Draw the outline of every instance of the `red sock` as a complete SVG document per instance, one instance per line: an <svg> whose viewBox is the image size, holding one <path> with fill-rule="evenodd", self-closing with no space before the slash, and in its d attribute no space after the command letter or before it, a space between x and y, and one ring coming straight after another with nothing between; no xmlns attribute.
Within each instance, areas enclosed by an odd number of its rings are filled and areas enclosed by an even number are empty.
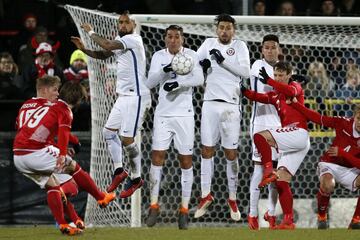
<svg viewBox="0 0 360 240"><path fill-rule="evenodd" d="M256 133L253 138L255 144L257 149L261 156L261 160L262 164L264 167L264 175L273 171L272 160L272 156L271 147L268 143L266 139L260 134Z"/></svg>
<svg viewBox="0 0 360 240"><path fill-rule="evenodd" d="M323 217L326 215L328 209L330 198L330 194L326 193L319 188L319 190L317 194L317 200L318 210L318 214Z"/></svg>
<svg viewBox="0 0 360 240"><path fill-rule="evenodd" d="M72 222L76 223L77 220L81 218L77 215L77 214L74 208L74 206L68 199L67 204L68 205L64 205L64 211L66 215L70 218Z"/></svg>
<svg viewBox="0 0 360 240"><path fill-rule="evenodd" d="M360 216L360 197L358 197L357 203L353 217L354 218L358 216Z"/></svg>
<svg viewBox="0 0 360 240"><path fill-rule="evenodd" d="M67 223L64 217L64 213L63 204L61 198L60 190L60 186L55 186L57 187L47 187L47 202L50 209L55 219L58 224L67 224Z"/></svg>
<svg viewBox="0 0 360 240"><path fill-rule="evenodd" d="M73 197L77 195L78 193L78 187L76 183L72 180L70 180L66 182L62 184L61 183L61 187L63 191L67 197Z"/></svg>
<svg viewBox="0 0 360 240"><path fill-rule="evenodd" d="M284 215L288 215L293 216L293 198L291 190L288 182L282 181L275 181L276 185L279 196L279 201L282 208L283 212Z"/></svg>
<svg viewBox="0 0 360 240"><path fill-rule="evenodd" d="M80 188L83 189L90 194L97 200L101 200L104 199L105 195L97 188L97 186L91 177L84 171L83 171L79 165L80 164L76 164L75 170L72 176L75 181Z"/></svg>

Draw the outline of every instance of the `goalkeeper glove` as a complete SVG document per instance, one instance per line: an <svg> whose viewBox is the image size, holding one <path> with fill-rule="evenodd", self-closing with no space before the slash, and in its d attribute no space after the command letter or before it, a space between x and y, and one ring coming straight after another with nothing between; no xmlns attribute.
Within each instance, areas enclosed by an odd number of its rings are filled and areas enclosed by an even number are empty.
<svg viewBox="0 0 360 240"><path fill-rule="evenodd" d="M179 85L177 81L173 82L169 82L164 84L163 89L168 92L169 92L178 87Z"/></svg>
<svg viewBox="0 0 360 240"><path fill-rule="evenodd" d="M200 61L199 62L199 63L201 66L203 70L203 73L206 74L208 69L211 67L211 61L208 59L206 58Z"/></svg>
<svg viewBox="0 0 360 240"><path fill-rule="evenodd" d="M268 79L270 78L266 71L264 67L263 66L260 70L259 75L263 78L259 78L259 79L263 84L267 84Z"/></svg>
<svg viewBox="0 0 360 240"><path fill-rule="evenodd" d="M75 154L79 153L81 150L81 146L80 142L76 144L73 144L73 148L75 152Z"/></svg>
<svg viewBox="0 0 360 240"><path fill-rule="evenodd" d="M220 64L226 59L222 56L222 55L220 51L217 49L213 49L211 50L210 50L209 54L213 56L214 56L214 57L219 65Z"/></svg>
<svg viewBox="0 0 360 240"><path fill-rule="evenodd" d="M166 73L171 72L169 71L173 71L171 64L170 62L169 64L163 67L163 71Z"/></svg>

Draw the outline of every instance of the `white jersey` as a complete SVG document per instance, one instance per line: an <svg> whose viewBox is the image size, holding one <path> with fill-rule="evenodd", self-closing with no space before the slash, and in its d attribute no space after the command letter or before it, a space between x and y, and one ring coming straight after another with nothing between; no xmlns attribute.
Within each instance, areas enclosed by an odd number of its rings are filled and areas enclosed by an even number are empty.
<svg viewBox="0 0 360 240"><path fill-rule="evenodd" d="M155 52L152 58L147 80L145 85L150 88L153 88L160 84L158 103L155 112L156 115L161 116L193 116L194 114L192 101L193 97L192 98L193 91L192 87L203 84L204 78L202 70L196 52L188 48L182 48L181 51L192 56L194 61L194 68L188 75L178 75L174 72L165 73L163 70L164 66L170 64L174 56L166 48ZM179 82L179 89L168 92L163 89L163 85L168 82L173 82L175 81Z"/></svg>
<svg viewBox="0 0 360 240"><path fill-rule="evenodd" d="M240 84L243 78L248 78L250 73L250 64L249 51L245 43L240 40L232 40L230 44L225 45L219 42L217 38L207 38L200 47L197 52L200 60L202 60L206 58L211 60L211 67L208 72L204 97L204 100L216 100L214 99L222 100L229 103L235 104L239 104L240 88ZM218 64L214 58L210 55L209 51L213 49L218 49L225 59L221 64Z"/></svg>
<svg viewBox="0 0 360 240"><path fill-rule="evenodd" d="M138 96L143 95L149 95L150 93L149 89L145 86L145 82L146 76L145 77L146 61L145 52L142 39L140 35L134 33L132 34L128 34L122 37L118 36L115 39L123 44L124 49L118 49L111 51L115 54L117 66L117 75L116 92L121 95L134 95Z"/></svg>
<svg viewBox="0 0 360 240"><path fill-rule="evenodd" d="M274 106L270 104L265 104L258 102L254 101L253 103L252 114L250 123L252 124L272 127L281 126L280 119ZM272 87L259 81L259 72L262 67L264 67L268 75L273 79L273 67L265 61L265 59L260 60L256 60L253 64L251 68L250 74L250 78L251 90L260 93L265 93L273 90Z"/></svg>

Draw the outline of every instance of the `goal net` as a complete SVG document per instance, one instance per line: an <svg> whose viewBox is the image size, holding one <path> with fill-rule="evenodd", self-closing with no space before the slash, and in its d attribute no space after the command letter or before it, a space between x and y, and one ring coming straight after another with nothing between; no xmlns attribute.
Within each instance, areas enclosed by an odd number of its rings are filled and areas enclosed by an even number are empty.
<svg viewBox="0 0 360 240"><path fill-rule="evenodd" d="M341 88L346 82L346 72L360 64L360 29L359 22L352 18L286 17L253 17L237 16L236 38L246 41L250 51L251 62L262 57L260 47L263 36L270 33L279 35L282 51L281 58L291 62L297 73L304 74L314 71L314 76L305 88L308 107L329 115L348 115L351 111L352 103L360 102L359 96L354 93L350 96L344 94ZM115 59L95 60L90 58L88 64L90 75L90 86L92 110L92 132L91 175L103 190L110 182L113 170L107 147L102 135L102 130L116 97L114 86L116 80ZM136 204L127 199L118 199L116 203L105 209L99 209L95 201L89 196L86 211L86 222L98 226L140 226L146 219L150 200L149 177L151 158L151 137L154 108L157 102L157 91L152 92L153 101L152 108L145 120L141 136L142 164L142 173L145 183ZM207 215L199 220L191 217L195 209L200 195L200 162L201 158L200 123L203 87L196 87L193 95L196 121L196 136L193 163L195 177L190 205L190 226L238 226L230 218L227 203L226 161L222 150L217 147L212 191L216 200ZM295 200L294 204L297 227L316 227L316 195L318 188L318 180L316 169L318 160L331 141L334 132L310 124L311 134L311 148L291 185ZM134 15L137 20L138 30L143 38L147 57L148 68L153 53L165 47L163 39L164 29L171 24L180 24L184 29L186 47L196 50L206 38L215 36L214 16ZM171 148L168 152L163 172L160 195L161 211L159 225L175 224L177 220L177 213L181 199L180 167L175 150ZM241 128L241 137L239 141L239 162L240 166L237 199L242 218L240 224L247 224L246 216L249 210L249 187L253 165L251 160L251 143L249 133L249 126L251 111L251 103L245 99L242 99L243 108ZM117 15L66 5L67 9L76 23L80 36L88 49L100 49L80 27L81 23L87 22L93 25L96 33L108 39L114 39L117 34ZM334 205L330 212L331 223L333 227L340 226L345 227L350 220L355 203L351 200L355 195L341 187L337 186L333 195ZM263 215L266 205L267 191L262 191L259 213ZM350 199L343 207L335 202L343 198ZM141 211L141 216L138 211L134 216L139 207ZM332 217L336 215L344 218ZM318 67L313 69L313 64Z"/></svg>

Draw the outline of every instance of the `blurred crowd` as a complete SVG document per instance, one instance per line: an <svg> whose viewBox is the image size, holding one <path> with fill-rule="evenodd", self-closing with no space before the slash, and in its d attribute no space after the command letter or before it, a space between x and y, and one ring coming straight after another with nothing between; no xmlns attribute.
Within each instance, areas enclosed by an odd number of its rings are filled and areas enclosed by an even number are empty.
<svg viewBox="0 0 360 240"><path fill-rule="evenodd" d="M236 15L243 15L243 0L185 0L181 1L169 0L160 1L156 0L128 0L118 1L110 0L106 1L88 0L68 1L0 0L0 100L25 99L35 96L35 80L45 74L59 76L63 82L68 81L77 81L88 87L87 59L84 53L76 49L69 40L71 35L78 35L76 27L68 13L61 7L65 4L79 5L88 8L111 12L121 12L127 8L133 13L170 14L217 14L224 12ZM320 61L314 61L308 67L307 74L311 80L307 87L309 96L330 96L349 99L360 98L360 73L358 68L360 59L359 51L355 50L348 53L350 61L346 61L346 68L342 67L341 59L334 59L330 66L326 66ZM360 12L360 0L311 0L294 1L254 0L248 2L248 15L257 15L302 16L308 15L317 16L358 16ZM88 96L78 113L85 119L90 116L90 105ZM88 124L79 124L85 128L89 128Z"/></svg>

